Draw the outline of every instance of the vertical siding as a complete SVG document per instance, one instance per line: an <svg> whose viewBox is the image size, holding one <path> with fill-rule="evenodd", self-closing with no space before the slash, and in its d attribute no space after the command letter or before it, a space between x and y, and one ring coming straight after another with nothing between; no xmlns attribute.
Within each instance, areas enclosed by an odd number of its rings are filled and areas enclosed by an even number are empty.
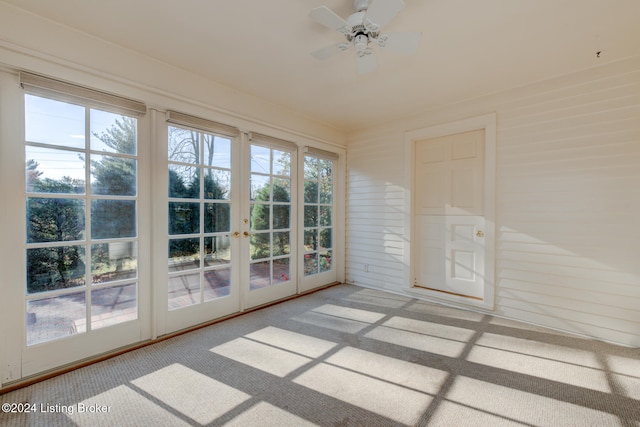
<svg viewBox="0 0 640 427"><path fill-rule="evenodd" d="M496 314L640 347L640 57L629 60L522 88L464 105L394 124L379 133L353 136L349 146L347 248L347 273L356 283L402 292L407 285L402 263L402 246L405 209L401 181L404 174L403 131L457 119L470 112L477 115L496 110L498 115L496 189ZM373 265L373 273L363 273L363 264Z"/></svg>

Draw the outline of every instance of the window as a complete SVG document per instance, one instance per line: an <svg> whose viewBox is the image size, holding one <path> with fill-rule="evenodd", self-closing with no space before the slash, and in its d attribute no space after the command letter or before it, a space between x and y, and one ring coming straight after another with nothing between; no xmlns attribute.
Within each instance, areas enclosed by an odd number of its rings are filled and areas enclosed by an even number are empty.
<svg viewBox="0 0 640 427"><path fill-rule="evenodd" d="M276 148L253 143L250 147L250 257L250 291L291 281L291 273L292 213L292 182L291 178L292 152L284 148Z"/></svg>
<svg viewBox="0 0 640 427"><path fill-rule="evenodd" d="M137 230L137 117L93 107L78 100L59 99L25 93L26 250L27 346L136 319L138 315Z"/></svg>
<svg viewBox="0 0 640 427"><path fill-rule="evenodd" d="M309 276L333 270L333 211L333 174L334 160L314 155L305 155L304 163L304 275Z"/></svg>

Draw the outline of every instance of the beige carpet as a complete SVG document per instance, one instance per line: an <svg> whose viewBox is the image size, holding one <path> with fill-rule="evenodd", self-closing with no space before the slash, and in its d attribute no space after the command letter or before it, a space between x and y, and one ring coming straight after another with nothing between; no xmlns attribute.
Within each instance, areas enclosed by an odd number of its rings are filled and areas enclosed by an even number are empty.
<svg viewBox="0 0 640 427"><path fill-rule="evenodd" d="M488 316L349 285L342 285L226 321L0 396L1 403L28 403L38 412L27 414L0 413L1 426L228 426L396 426L411 425L450 426L640 426L640 350L611 345Z"/></svg>

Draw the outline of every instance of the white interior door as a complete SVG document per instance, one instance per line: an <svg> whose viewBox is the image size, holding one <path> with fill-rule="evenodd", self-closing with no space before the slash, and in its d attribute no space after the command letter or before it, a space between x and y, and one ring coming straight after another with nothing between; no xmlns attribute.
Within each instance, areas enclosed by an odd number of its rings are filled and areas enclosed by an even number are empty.
<svg viewBox="0 0 640 427"><path fill-rule="evenodd" d="M415 201L414 221L416 229L417 242L414 246L414 286L468 298L481 300L484 295L485 236L484 201L485 133L483 129L415 141L414 175Z"/></svg>

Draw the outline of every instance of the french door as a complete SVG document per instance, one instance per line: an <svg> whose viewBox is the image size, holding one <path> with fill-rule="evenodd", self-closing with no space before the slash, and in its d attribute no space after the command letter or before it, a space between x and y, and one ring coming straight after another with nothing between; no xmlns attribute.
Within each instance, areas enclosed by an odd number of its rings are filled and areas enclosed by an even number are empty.
<svg viewBox="0 0 640 427"><path fill-rule="evenodd" d="M162 237L155 246L157 282L154 289L159 335L177 330L237 311L240 296L236 285L239 247L237 224L238 207L237 186L238 176L236 162L239 155L239 132L232 128L173 112L167 113L166 125L162 115L154 113L154 118L158 119L155 127L159 130L156 147L156 184L161 187L155 189L157 220L154 227Z"/></svg>
<svg viewBox="0 0 640 427"><path fill-rule="evenodd" d="M166 205L158 208L158 228L166 230L166 251L158 250L157 277L167 277L166 291L156 301L160 320L157 332L161 335L292 295L297 291L296 252L296 196L297 148L295 144L258 134L242 134L232 127L170 111L164 133L159 139L166 142L157 154L158 161L167 164L157 182L165 183Z"/></svg>
<svg viewBox="0 0 640 427"><path fill-rule="evenodd" d="M0 266L3 273L3 297L0 301L0 331L7 345L0 347L0 383L7 383L100 354L294 295L335 281L340 259L336 235L335 155L261 134L241 132L233 127L178 113L149 109L143 103L80 86L27 73L15 74L0 71L0 171L3 212Z"/></svg>
<svg viewBox="0 0 640 427"><path fill-rule="evenodd" d="M297 183L296 177L297 167L297 148L294 144L257 134L250 134L247 143L247 155L248 169L245 175L249 184L242 197L244 201L242 225L248 226L249 230L243 232L242 250L247 255L246 264L241 267L246 276L241 276L244 309L263 304L295 294L297 289L297 260L296 256L297 232L297 207L296 203Z"/></svg>

